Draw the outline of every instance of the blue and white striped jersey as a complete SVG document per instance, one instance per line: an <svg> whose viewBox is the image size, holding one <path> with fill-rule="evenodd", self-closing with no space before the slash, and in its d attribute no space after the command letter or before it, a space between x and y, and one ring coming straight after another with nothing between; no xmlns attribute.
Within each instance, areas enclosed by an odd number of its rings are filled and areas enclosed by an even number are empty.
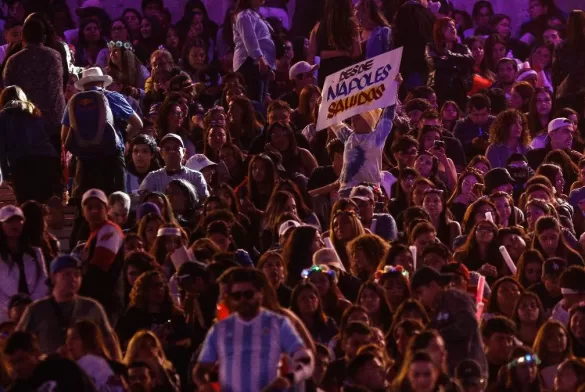
<svg viewBox="0 0 585 392"><path fill-rule="evenodd" d="M222 392L240 392L260 391L269 384L277 377L278 367L282 354L292 355L304 346L302 340L286 317L262 308L258 315L253 319L247 322L242 320L236 313L214 325L207 334L199 359L203 363L219 363L219 382Z"/></svg>

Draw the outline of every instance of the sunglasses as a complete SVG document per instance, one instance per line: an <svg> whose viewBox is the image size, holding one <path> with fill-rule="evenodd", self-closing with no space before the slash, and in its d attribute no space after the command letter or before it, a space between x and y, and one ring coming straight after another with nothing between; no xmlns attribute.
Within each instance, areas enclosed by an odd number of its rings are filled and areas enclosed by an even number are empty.
<svg viewBox="0 0 585 392"><path fill-rule="evenodd" d="M229 296L234 300L238 301L242 299L244 299L249 300L253 298L255 294L255 291L251 290L247 290L245 291L238 291L229 293Z"/></svg>

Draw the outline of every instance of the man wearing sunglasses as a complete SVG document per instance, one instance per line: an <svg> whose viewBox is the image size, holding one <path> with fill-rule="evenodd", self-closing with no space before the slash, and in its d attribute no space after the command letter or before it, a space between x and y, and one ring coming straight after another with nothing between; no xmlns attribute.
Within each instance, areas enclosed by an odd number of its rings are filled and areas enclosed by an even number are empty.
<svg viewBox="0 0 585 392"><path fill-rule="evenodd" d="M193 378L198 387L198 391L206 392L213 390L208 377L213 368L217 365L219 369L219 383L222 389L237 392L241 391L284 390L311 377L313 370L314 362L310 351L305 348L303 341L287 318L262 307L264 281L260 271L243 268L234 268L221 279L225 286L228 307L233 311L232 315L214 325L209 331L203 344L198 363L193 372ZM283 365L279 366L282 358Z"/></svg>

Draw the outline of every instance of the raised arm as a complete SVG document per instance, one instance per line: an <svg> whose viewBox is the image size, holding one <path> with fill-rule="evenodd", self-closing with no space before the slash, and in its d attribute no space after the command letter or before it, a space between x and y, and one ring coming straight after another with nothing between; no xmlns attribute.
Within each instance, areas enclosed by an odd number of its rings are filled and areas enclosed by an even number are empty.
<svg viewBox="0 0 585 392"><path fill-rule="evenodd" d="M309 42L308 57L308 62L311 64L315 64L315 58L318 54L317 35L317 31L320 23L318 22L314 27L310 34Z"/></svg>

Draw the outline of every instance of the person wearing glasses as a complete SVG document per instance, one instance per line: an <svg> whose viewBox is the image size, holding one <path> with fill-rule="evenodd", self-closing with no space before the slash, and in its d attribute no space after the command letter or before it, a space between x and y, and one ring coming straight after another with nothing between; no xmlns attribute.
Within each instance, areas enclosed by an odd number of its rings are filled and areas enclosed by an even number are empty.
<svg viewBox="0 0 585 392"><path fill-rule="evenodd" d="M185 150L183 142L180 136L176 134L170 133L161 139L160 146L162 155L165 165L163 168L149 173L144 179L140 185L139 192L164 192L168 184L174 179L184 179L193 185L197 193L198 202L201 202L209 196L209 192L207 184L204 177L200 172L190 169L183 165Z"/></svg>
<svg viewBox="0 0 585 392"><path fill-rule="evenodd" d="M203 344L197 364L192 374L199 391L213 391L209 376L215 366L219 367L219 383L223 389L236 392L243 391L275 390L285 390L296 384L303 382L312 376L314 363L313 355L305 346L303 341L287 318L262 307L263 296L262 291L265 279L261 271L242 268L231 268L225 277L227 300L230 308L234 311L230 316L215 324L209 331ZM279 369L280 360L284 357L283 366ZM251 372L250 363L255 363Z"/></svg>

